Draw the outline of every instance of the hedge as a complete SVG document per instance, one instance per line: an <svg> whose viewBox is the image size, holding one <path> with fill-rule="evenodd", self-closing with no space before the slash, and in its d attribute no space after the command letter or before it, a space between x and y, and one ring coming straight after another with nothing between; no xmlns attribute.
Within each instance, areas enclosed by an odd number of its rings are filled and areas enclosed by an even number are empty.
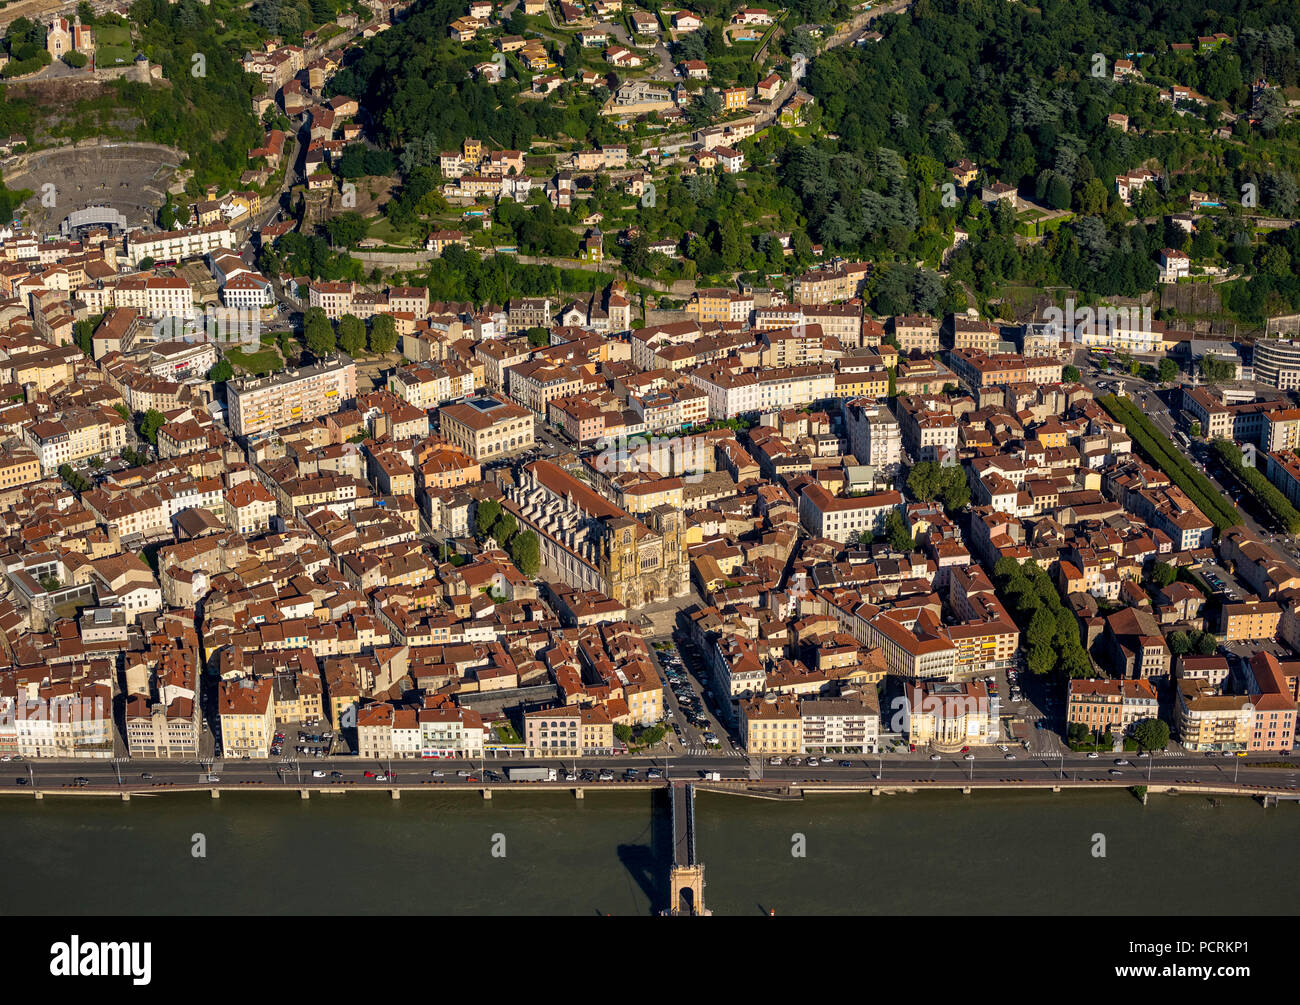
<svg viewBox="0 0 1300 1005"><path fill-rule="evenodd" d="M1243 522L1239 513L1172 443L1130 400L1112 395L1105 395L1097 399L1104 409L1122 423L1138 448L1179 487L1214 525L1217 531L1222 532Z"/></svg>

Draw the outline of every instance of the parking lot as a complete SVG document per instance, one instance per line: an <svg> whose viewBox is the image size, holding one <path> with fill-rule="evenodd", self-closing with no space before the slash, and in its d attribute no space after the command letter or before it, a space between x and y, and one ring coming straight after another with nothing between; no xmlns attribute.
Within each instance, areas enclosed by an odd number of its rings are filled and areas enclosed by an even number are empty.
<svg viewBox="0 0 1300 1005"><path fill-rule="evenodd" d="M652 649L660 666L665 692L665 714L677 742L688 751L700 751L730 747L731 742L719 718L710 710L706 699L714 697L702 654L692 643L673 639L659 639L655 644L663 648Z"/></svg>

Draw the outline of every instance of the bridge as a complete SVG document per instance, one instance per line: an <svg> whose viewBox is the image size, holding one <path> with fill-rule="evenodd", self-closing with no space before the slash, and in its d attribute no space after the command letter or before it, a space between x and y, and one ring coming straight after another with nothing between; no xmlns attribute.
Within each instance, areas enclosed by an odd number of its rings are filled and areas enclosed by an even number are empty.
<svg viewBox="0 0 1300 1005"><path fill-rule="evenodd" d="M697 861L695 841L694 785L675 781L669 788L673 836L673 858L669 873L669 907L667 913L671 915L700 916L712 913L705 909L703 891L703 865Z"/></svg>

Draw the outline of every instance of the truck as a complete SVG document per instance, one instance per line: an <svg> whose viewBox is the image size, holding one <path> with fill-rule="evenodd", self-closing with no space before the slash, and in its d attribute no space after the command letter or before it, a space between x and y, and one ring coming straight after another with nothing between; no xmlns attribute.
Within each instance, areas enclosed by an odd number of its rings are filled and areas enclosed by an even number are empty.
<svg viewBox="0 0 1300 1005"><path fill-rule="evenodd" d="M702 771L701 776L703 780L712 781L721 781L721 776L719 771Z"/></svg>
<svg viewBox="0 0 1300 1005"><path fill-rule="evenodd" d="M557 769L550 767L506 767L506 774L510 782L523 781L557 781Z"/></svg>

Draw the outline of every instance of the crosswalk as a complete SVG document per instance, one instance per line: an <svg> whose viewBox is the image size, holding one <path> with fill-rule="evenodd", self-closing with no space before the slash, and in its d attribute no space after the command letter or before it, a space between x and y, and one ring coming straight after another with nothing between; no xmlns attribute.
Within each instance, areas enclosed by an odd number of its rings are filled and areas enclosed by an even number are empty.
<svg viewBox="0 0 1300 1005"><path fill-rule="evenodd" d="M743 758L745 756L743 752L735 749L718 749L693 747L689 747L685 750L680 752L678 756L698 756Z"/></svg>

